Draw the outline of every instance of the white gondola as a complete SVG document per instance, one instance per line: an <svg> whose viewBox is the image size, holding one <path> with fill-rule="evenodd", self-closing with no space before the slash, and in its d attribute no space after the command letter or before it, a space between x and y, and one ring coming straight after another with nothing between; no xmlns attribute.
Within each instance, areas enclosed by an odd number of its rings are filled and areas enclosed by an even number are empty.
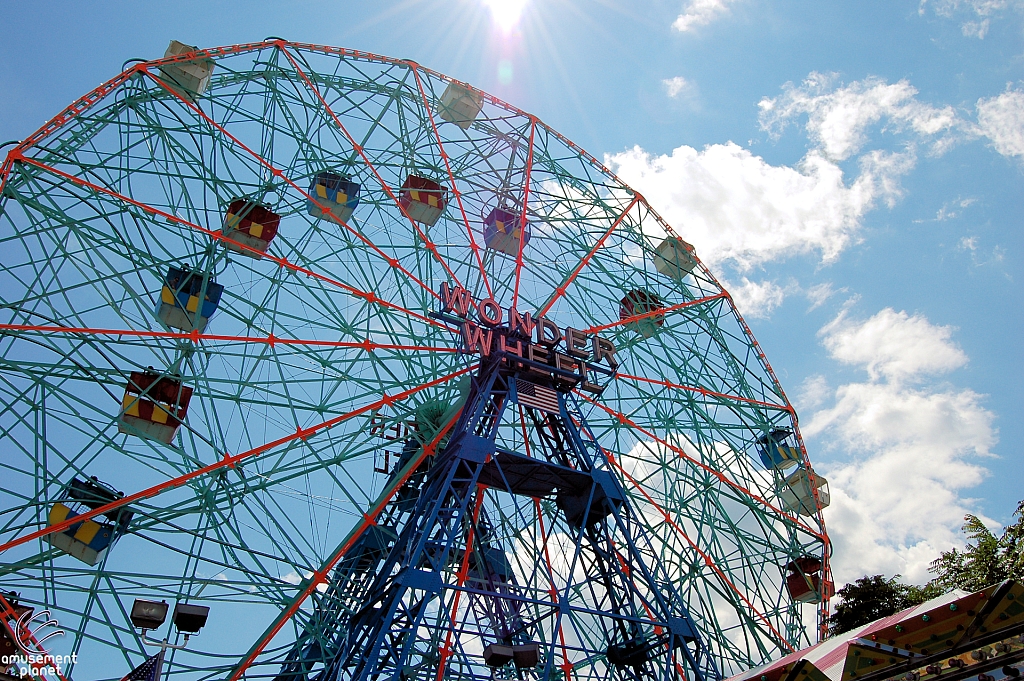
<svg viewBox="0 0 1024 681"><path fill-rule="evenodd" d="M827 507L830 503L830 497L827 480L822 476L801 468L790 475L779 485L778 492L782 504L786 510L808 516L814 515L818 509ZM815 489L817 494L817 503L815 503Z"/></svg>
<svg viewBox="0 0 1024 681"><path fill-rule="evenodd" d="M680 239L669 236L656 248L654 259L655 266L658 271L676 280L680 281L693 271L696 265L695 250L692 245Z"/></svg>
<svg viewBox="0 0 1024 681"><path fill-rule="evenodd" d="M442 95L439 109L439 113L442 119L455 124L464 130L469 128L482 109L483 101L480 95L469 91L454 83L449 83Z"/></svg>
<svg viewBox="0 0 1024 681"><path fill-rule="evenodd" d="M192 60L175 62L170 64L164 64L159 67L163 79L169 87L186 97L193 99L203 94L207 88L215 66L214 61L208 58L201 58ZM186 45L176 40L171 40L163 58L172 57L197 51L198 47Z"/></svg>

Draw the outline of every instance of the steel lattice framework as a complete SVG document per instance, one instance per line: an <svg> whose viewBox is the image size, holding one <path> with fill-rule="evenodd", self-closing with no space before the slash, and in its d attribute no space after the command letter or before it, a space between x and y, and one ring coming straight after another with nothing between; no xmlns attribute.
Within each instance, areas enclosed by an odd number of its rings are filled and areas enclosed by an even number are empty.
<svg viewBox="0 0 1024 681"><path fill-rule="evenodd" d="M483 358L466 351L457 327L439 315L441 283L612 341L618 363L601 393L567 390L563 412L623 490L631 513L619 528L654 570L640 592L678 592L716 669L726 675L810 643L804 621L815 621L814 606L795 601L787 584L800 560L819 560L821 582L828 581L828 543L815 484L808 491L811 507L793 506L784 468L761 465L764 449L782 445L805 480L815 481L791 404L727 292L698 259L687 276L669 276L657 266L658 246L680 236L608 169L530 114L413 62L331 47L270 40L139 62L79 100L9 151L0 169L0 474L5 492L0 519L0 588L53 613L68 636L50 641L57 653L77 653L76 677L118 679L150 655L127 616L134 598L210 605L210 623L187 649L168 653L163 672L174 679L313 678L332 665L328 641L392 567L383 557L418 514L407 490L428 488L425 463L445 451L471 376L483 376ZM640 674L594 653L615 642L583 619L552 623L539 670L489 669L480 658L495 603L472 595L473 554L498 549L507 563L503 577L536 611L611 597L587 585L590 568L632 575L612 542L603 562L572 562L582 542L550 497L509 494L499 488L473 495L468 524L439 568L456 586L433 600L433 652L389 673L408 678L502 676L596 679ZM543 413L510 402L492 436L499 450L530 456L545 447ZM194 278L200 306L216 284L224 288L214 313L177 326L158 314L173 267ZM281 220L265 251L223 227L240 205L270 209ZM448 189L439 220L416 219L407 201L409 175L433 179ZM358 207L345 219L323 219L330 206L316 188L324 174L359 184ZM90 566L53 537L70 536L89 519L115 533ZM483 223L501 207L532 237L505 254L489 246ZM465 121L444 113L443 99L452 87L480 109ZM188 65L215 66L208 84L191 90L173 77ZM94 479L98 495L73 518L64 514L78 484ZM173 406L137 416L139 396L155 398L160 385L174 387ZM147 438L132 423L157 422Z"/></svg>

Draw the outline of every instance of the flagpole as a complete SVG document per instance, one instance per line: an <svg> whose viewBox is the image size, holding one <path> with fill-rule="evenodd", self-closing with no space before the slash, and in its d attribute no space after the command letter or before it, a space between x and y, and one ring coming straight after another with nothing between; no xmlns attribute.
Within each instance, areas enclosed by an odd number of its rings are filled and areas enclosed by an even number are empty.
<svg viewBox="0 0 1024 681"><path fill-rule="evenodd" d="M189 634L184 634L184 644L169 644L169 637L165 637L162 641L157 641L146 636L145 630L142 631L142 641L151 645L159 646L160 650L155 667L155 672L153 676L154 681L159 681L163 666L165 653L167 649L177 650L186 648L189 638Z"/></svg>
<svg viewBox="0 0 1024 681"><path fill-rule="evenodd" d="M167 640L165 637L158 656L153 677L154 681L160 681L162 670L166 648Z"/></svg>

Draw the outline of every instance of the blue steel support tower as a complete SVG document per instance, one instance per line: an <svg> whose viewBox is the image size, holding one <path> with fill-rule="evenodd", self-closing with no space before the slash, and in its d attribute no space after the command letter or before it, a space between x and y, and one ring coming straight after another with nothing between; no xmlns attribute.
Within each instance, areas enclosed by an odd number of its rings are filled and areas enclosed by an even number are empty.
<svg viewBox="0 0 1024 681"><path fill-rule="evenodd" d="M497 350L484 356L446 445L409 480L384 519L365 534L337 571L320 608L284 663L277 681L475 678L581 678L719 681L720 674L699 637L681 596L657 559L657 548L636 518L602 448L587 425L570 392L573 386L558 370ZM506 525L510 517L548 525L541 535L546 546L560 532L560 560L553 566L548 548L508 540L491 516L504 510ZM513 451L496 444L501 428L522 428L529 453ZM420 445L411 438L405 446L405 459L411 458ZM538 588L537 574L548 573L548 588ZM520 419L507 418L517 404ZM533 521L521 509L536 509Z"/></svg>

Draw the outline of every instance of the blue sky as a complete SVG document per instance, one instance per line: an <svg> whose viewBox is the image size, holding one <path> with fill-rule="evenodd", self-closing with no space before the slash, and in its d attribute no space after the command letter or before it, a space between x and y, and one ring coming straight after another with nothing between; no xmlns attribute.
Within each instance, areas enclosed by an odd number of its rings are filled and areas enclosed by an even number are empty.
<svg viewBox="0 0 1024 681"><path fill-rule="evenodd" d="M649 2L527 0L517 21L506 2L492 9L482 0L438 0L421 2L329 3L49 3L45 12L24 2L0 6L0 141L24 138L67 103L120 71L125 59L160 57L170 38L205 47L279 37L404 57L473 84L537 116L610 166L646 197L727 283L799 412L813 462L832 482L833 504L825 517L836 545L834 568L840 582L871 572L901 573L918 582L927 578L927 563L956 540L963 513L978 512L995 523L1006 522L1021 494L1022 314L1022 162L1024 155L1024 3L1018 0L894 0L852 3L751 0L657 0Z"/></svg>

